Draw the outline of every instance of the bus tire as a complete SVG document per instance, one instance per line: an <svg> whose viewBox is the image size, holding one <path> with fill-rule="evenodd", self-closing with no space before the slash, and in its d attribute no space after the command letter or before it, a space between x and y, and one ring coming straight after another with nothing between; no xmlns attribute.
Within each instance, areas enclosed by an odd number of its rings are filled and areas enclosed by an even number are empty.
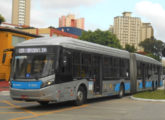
<svg viewBox="0 0 165 120"><path fill-rule="evenodd" d="M123 83L122 85L121 83L120 89L118 95L119 98L122 98L123 97L125 93L123 92L125 92L124 87Z"/></svg>
<svg viewBox="0 0 165 120"><path fill-rule="evenodd" d="M49 104L49 101L37 101L41 106L45 106Z"/></svg>
<svg viewBox="0 0 165 120"><path fill-rule="evenodd" d="M87 98L86 95L87 97L86 92L86 91L84 87L80 86L77 92L77 96L75 102L76 107L77 106L81 105L85 103Z"/></svg>

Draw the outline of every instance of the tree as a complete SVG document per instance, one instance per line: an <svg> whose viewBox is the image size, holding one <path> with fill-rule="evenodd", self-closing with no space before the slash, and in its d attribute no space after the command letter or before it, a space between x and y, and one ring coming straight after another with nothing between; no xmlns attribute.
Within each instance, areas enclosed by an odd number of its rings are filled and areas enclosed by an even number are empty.
<svg viewBox="0 0 165 120"><path fill-rule="evenodd" d="M154 58L155 59L159 60L160 61L162 56L162 52L165 46L165 44L160 40L158 40L153 37L149 38L141 42L139 45L144 48L144 51L147 52L148 56L150 56Z"/></svg>
<svg viewBox="0 0 165 120"><path fill-rule="evenodd" d="M3 22L5 22L5 18L0 14L0 24Z"/></svg>
<svg viewBox="0 0 165 120"><path fill-rule="evenodd" d="M79 39L95 43L103 45L112 47L116 48L120 48L120 49L122 48L119 41L116 36L109 31L108 30L106 31L102 31L98 29L99 30L97 30L93 32L89 30L90 31L86 31L82 32L82 34L79 38Z"/></svg>
<svg viewBox="0 0 165 120"><path fill-rule="evenodd" d="M132 46L128 44L125 45L125 50L129 51L130 52L136 52L137 51L135 47L134 46L133 44Z"/></svg>

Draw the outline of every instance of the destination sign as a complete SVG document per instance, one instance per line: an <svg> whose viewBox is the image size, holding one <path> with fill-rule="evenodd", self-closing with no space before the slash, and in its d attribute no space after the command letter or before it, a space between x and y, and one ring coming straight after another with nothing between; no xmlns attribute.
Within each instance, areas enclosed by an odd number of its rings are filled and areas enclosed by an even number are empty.
<svg viewBox="0 0 165 120"><path fill-rule="evenodd" d="M18 53L46 53L47 52L47 48L19 48L18 51Z"/></svg>

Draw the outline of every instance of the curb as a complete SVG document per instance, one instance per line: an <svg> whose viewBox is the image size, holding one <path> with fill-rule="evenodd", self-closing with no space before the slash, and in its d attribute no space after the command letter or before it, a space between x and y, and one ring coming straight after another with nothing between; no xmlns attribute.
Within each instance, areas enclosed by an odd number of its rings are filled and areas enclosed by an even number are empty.
<svg viewBox="0 0 165 120"><path fill-rule="evenodd" d="M159 87L158 90L165 90L165 87Z"/></svg>
<svg viewBox="0 0 165 120"><path fill-rule="evenodd" d="M130 97L130 98L137 101L141 101L154 102L165 102L165 100L154 99L150 99L138 98L131 96Z"/></svg>

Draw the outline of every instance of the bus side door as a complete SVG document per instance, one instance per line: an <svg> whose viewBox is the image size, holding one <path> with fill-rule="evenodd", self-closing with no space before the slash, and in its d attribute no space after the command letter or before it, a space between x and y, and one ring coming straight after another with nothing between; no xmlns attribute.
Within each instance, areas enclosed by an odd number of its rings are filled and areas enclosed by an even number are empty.
<svg viewBox="0 0 165 120"><path fill-rule="evenodd" d="M73 99L73 95L72 94L74 86L73 84L72 69L72 53L68 50L63 49L63 51L60 58L60 79L62 83L61 87L64 96L64 100L71 100Z"/></svg>
<svg viewBox="0 0 165 120"><path fill-rule="evenodd" d="M94 54L92 61L93 59L92 65L93 63L93 70L95 78L94 87L94 92L97 94L101 94L102 86L102 67L101 56L95 55Z"/></svg>

